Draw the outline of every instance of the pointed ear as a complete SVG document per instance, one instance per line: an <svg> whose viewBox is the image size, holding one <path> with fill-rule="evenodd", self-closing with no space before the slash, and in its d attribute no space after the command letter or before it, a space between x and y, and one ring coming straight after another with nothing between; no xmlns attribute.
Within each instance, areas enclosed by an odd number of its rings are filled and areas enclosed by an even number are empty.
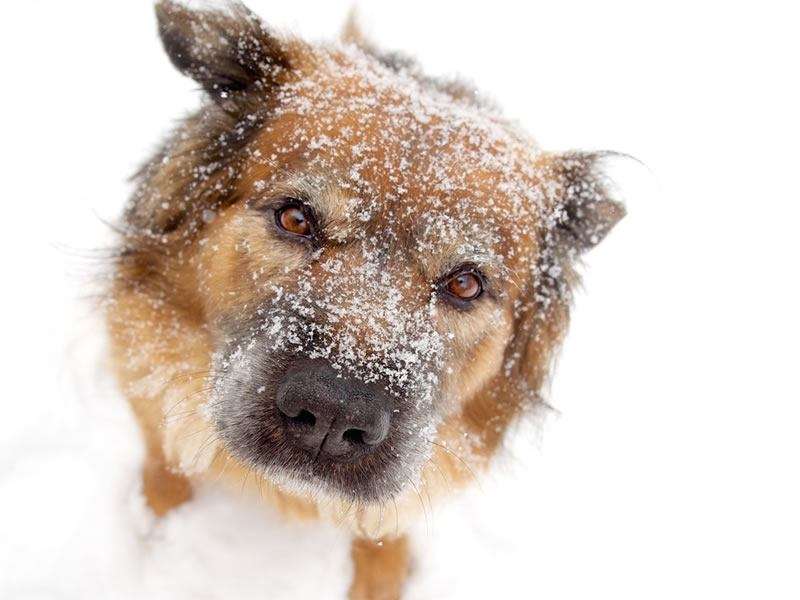
<svg viewBox="0 0 800 600"><path fill-rule="evenodd" d="M556 183L554 212L552 216L554 223L557 242L566 253L571 256L585 252L598 244L626 214L624 205L612 197L609 180L604 171L604 163L606 159L623 156L612 153L593 153L572 152L554 156L551 163L552 175Z"/></svg>
<svg viewBox="0 0 800 600"><path fill-rule="evenodd" d="M238 2L226 2L221 10L193 10L172 0L160 0L156 5L156 11L159 33L166 52L176 68L199 83L218 103L246 90L265 87L274 82L280 71L291 68L288 55L277 38L269 31L259 18Z"/></svg>
<svg viewBox="0 0 800 600"><path fill-rule="evenodd" d="M366 54L377 60L385 66L395 71L418 71L417 64L414 59L398 51L383 51L363 32L357 10L354 6L350 11L340 33L340 39L342 43L354 45Z"/></svg>
<svg viewBox="0 0 800 600"><path fill-rule="evenodd" d="M569 319L572 288L580 281L574 265L579 256L597 245L625 215L624 205L613 197L611 183L605 172L608 159L629 158L625 155L607 152L588 153L582 152L571 152L563 154L548 154L543 156L539 167L545 178L546 207L542 227L542 243L534 272L533 293L516 308L514 334L506 355L506 374L516 373L527 384L521 390L536 401L550 370L551 361L563 338Z"/></svg>
<svg viewBox="0 0 800 600"><path fill-rule="evenodd" d="M340 40L345 44L353 44L360 47L371 47L372 45L365 36L361 27L357 9L354 5L348 13L347 17L340 34Z"/></svg>

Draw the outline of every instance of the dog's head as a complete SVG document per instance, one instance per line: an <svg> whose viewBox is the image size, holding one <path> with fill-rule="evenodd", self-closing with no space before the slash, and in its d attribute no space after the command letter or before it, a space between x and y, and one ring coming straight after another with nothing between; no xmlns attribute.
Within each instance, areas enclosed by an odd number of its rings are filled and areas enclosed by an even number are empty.
<svg viewBox="0 0 800 600"><path fill-rule="evenodd" d="M367 504L401 496L432 468L449 477L478 466L496 450L506 428L526 406L536 405L552 354L566 325L575 261L604 237L625 212L608 194L601 170L602 154L547 154L465 85L426 78L408 59L379 53L360 39L324 47L278 36L239 4L217 11L196 11L163 1L157 7L161 37L172 63L203 86L209 97L202 109L183 123L156 158L144 168L126 216L126 242L121 279L171 325L158 327L182 349L191 338L192 349L172 353L172 371L203 372L204 384L181 401L200 416L219 451L273 481Z"/></svg>

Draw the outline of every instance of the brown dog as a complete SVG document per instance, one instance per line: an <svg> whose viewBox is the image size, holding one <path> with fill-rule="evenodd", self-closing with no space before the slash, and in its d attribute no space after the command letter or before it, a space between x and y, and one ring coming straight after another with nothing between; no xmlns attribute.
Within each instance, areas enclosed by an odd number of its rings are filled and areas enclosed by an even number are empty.
<svg viewBox="0 0 800 600"><path fill-rule="evenodd" d="M240 4L198 12L165 0L157 5L160 35L172 63L203 86L209 99L177 128L138 176L138 186L125 214L108 315L116 372L144 432L147 454L143 475L144 495L157 515L191 498L191 481L209 479L257 486L263 495L292 515L332 518L353 529L355 572L350 598L398 598L410 562L403 532L419 510L421 493L431 498L464 482L489 463L510 423L536 404L552 358L565 329L576 260L604 237L625 211L607 195L597 154L544 152L465 85L426 78L409 59L376 51L349 26L344 43L321 46L274 34Z"/></svg>

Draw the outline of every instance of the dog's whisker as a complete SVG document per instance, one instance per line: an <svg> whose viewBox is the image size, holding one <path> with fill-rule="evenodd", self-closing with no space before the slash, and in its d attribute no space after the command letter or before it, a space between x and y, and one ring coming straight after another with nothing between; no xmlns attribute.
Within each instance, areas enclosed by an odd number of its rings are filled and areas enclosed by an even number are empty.
<svg viewBox="0 0 800 600"><path fill-rule="evenodd" d="M428 515L422 495L419 490L410 477L407 477L406 480L415 492L419 500L420 506L425 520L426 528L426 533L429 537L431 533L430 523L428 519Z"/></svg>
<svg viewBox="0 0 800 600"><path fill-rule="evenodd" d="M394 533L395 537L399 537L399 514L397 502L395 495L391 496L395 511L395 526Z"/></svg>
<svg viewBox="0 0 800 600"><path fill-rule="evenodd" d="M197 463L199 458L206 449L213 443L217 440L217 436L216 432L212 432L201 445L197 449L191 462L191 470L193 470L197 467Z"/></svg>
<svg viewBox="0 0 800 600"><path fill-rule="evenodd" d="M240 496L244 496L245 489L251 470L250 468L243 470L245 471L242 482L240 492Z"/></svg>
<svg viewBox="0 0 800 600"><path fill-rule="evenodd" d="M434 457L430 458L430 463L434 469L438 472L445 486L448 491L452 488L452 482L449 477L446 476L444 472L438 464Z"/></svg>
<svg viewBox="0 0 800 600"><path fill-rule="evenodd" d="M373 537L377 537L382 528L385 504L386 503L382 502L379 505L379 513L378 520L373 533Z"/></svg>
<svg viewBox="0 0 800 600"><path fill-rule="evenodd" d="M442 449L455 458L459 461L468 472L476 484L480 489L481 483L473 470L469 464L461 457L456 453L442 444L432 440L427 440L429 443Z"/></svg>

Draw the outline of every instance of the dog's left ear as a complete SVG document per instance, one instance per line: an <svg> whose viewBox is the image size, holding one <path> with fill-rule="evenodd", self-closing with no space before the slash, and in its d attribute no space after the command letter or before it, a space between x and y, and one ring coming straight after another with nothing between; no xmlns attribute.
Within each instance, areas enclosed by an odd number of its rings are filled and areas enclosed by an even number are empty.
<svg viewBox="0 0 800 600"><path fill-rule="evenodd" d="M625 157L614 153L569 152L564 154L543 154L537 166L543 177L544 209L541 223L540 238L541 246L538 254L532 292L528 300L520 303L515 312L514 335L506 353L506 371L509 381L515 380L514 373L527 384L509 394L521 394L522 399L540 400L538 395L550 371L549 366L556 350L561 342L568 322L572 288L579 280L575 267L581 255L600 243L624 216L626 211L622 203L613 197L611 184L606 172L610 159Z"/></svg>
<svg viewBox="0 0 800 600"><path fill-rule="evenodd" d="M626 214L625 205L613 198L608 177L605 172L607 160L621 155L610 153L571 152L550 157L548 168L552 184L547 188L551 195L552 209L545 226L552 232L552 242L558 245L560 251L567 254L569 258L574 258L597 245Z"/></svg>
<svg viewBox="0 0 800 600"><path fill-rule="evenodd" d="M264 88L275 82L281 72L290 68L289 54L283 43L271 32L259 18L240 3L235 1L224 2L219 9L191 9L172 0L160 0L155 7L159 32L165 51L176 68L199 83L217 102L222 104L237 93L255 88Z"/></svg>

